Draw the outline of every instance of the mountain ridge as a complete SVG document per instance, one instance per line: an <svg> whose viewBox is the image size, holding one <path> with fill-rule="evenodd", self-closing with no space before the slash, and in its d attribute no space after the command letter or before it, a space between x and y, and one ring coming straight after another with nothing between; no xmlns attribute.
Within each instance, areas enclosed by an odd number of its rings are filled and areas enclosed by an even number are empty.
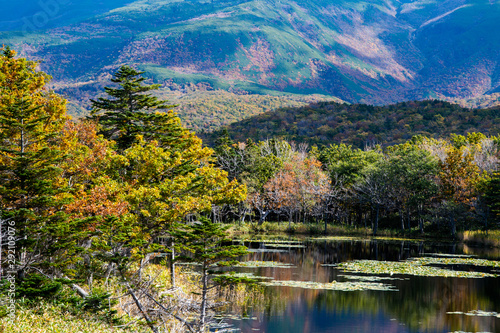
<svg viewBox="0 0 500 333"><path fill-rule="evenodd" d="M49 16L49 22L39 30L23 32L10 31L0 32L0 40L18 50L21 56L42 60L41 69L53 75L55 91L64 90L68 98L77 104L85 104L79 96L82 89L92 90L96 95L109 81L110 76L120 65L129 64L145 71L149 78L168 87L174 84L208 84L211 88L246 93L320 94L334 96L351 103L386 104L407 100L438 99L469 99L500 91L500 33L496 28L496 18L500 16L500 2L479 0L413 1L378 0L374 1L316 1L232 0L220 1L182 0L99 1L83 0L77 5L66 0L42 0L43 3L59 1L59 12L52 17L43 9L26 17L33 19L37 14ZM59 22L56 17L65 15L64 10L71 10L89 6L87 11ZM94 4L107 4L106 8Z"/></svg>

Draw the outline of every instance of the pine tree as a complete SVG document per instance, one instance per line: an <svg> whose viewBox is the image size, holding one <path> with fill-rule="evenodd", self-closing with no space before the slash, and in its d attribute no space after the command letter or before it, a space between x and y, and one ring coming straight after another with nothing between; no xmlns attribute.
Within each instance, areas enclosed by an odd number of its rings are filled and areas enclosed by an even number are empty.
<svg viewBox="0 0 500 333"><path fill-rule="evenodd" d="M3 50L0 59L0 150L0 217L9 220L14 227L16 243L16 257L18 276L22 278L26 270L33 265L49 268L53 271L56 266L62 265L62 260L55 266L58 254L71 252L70 245L73 239L70 235L74 233L65 214L58 209L66 202L61 194L64 190L60 183L61 170L58 166L65 154L58 148L57 141L65 120L65 100L58 96L42 89L49 78L46 74L36 71L37 63L15 58L15 52L7 48Z"/></svg>
<svg viewBox="0 0 500 333"><path fill-rule="evenodd" d="M106 138L116 140L119 150L124 150L132 146L136 139L137 135L142 135L146 141L154 139L160 142L165 146L175 146L182 134L183 130L172 111L166 112L150 112L154 110L165 110L175 107L146 92L158 89L160 84L144 84L145 78L140 76L144 73L127 66L122 66L110 81L119 84L120 88L105 87L105 92L113 99L101 98L91 100L93 105L92 118L96 119L102 127L102 133Z"/></svg>
<svg viewBox="0 0 500 333"><path fill-rule="evenodd" d="M238 263L237 258L242 256L247 253L247 247L236 245L230 245L230 239L227 238L226 228L205 218L200 218L200 221L192 224L184 228L173 233L179 241L181 249L185 251L185 254L178 257L178 260L200 264L201 268L201 294L200 315L198 323L199 332L205 332L210 318L208 310L215 308L210 302L209 291L219 285L231 284L245 282L254 282L249 279L231 276L230 272L224 272L224 276L220 270L215 269L218 267L224 267L233 266Z"/></svg>
<svg viewBox="0 0 500 333"><path fill-rule="evenodd" d="M492 174L491 178L486 182L484 193L484 198L486 203L491 211L492 218L496 221L500 221L500 169Z"/></svg>

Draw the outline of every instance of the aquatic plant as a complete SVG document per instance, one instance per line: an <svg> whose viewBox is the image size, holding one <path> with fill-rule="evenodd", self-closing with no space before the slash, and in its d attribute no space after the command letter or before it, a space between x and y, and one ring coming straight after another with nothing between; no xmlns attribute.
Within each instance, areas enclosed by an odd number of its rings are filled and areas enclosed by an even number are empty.
<svg viewBox="0 0 500 333"><path fill-rule="evenodd" d="M239 267L256 268L261 267L280 268L294 268L295 266L291 264L284 263L271 261L248 261L246 262L242 262L235 266L235 267Z"/></svg>
<svg viewBox="0 0 500 333"><path fill-rule="evenodd" d="M329 283L314 282L308 281L282 281L276 280L274 281L269 281L261 282L262 285L266 286L291 287L309 289L331 290L340 291L363 291L367 290L378 291L398 291L394 286L377 282L339 282L335 280Z"/></svg>
<svg viewBox="0 0 500 333"><path fill-rule="evenodd" d="M449 277L474 278L495 277L496 275L488 273L480 272L453 270L435 267L426 265L426 262L422 260L410 260L398 262L367 260L358 260L356 261L341 263L338 266L345 271L352 272L370 274L387 274L391 276L395 274L434 277Z"/></svg>

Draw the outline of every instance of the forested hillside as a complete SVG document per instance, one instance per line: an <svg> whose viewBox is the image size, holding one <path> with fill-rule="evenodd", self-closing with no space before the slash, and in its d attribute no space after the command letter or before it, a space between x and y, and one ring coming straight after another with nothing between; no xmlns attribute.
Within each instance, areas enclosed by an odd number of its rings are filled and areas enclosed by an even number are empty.
<svg viewBox="0 0 500 333"><path fill-rule="evenodd" d="M351 103L387 104L406 100L439 99L466 99L499 92L499 28L500 2L487 0L411 1L380 0L314 1L235 0L213 1L191 0L172 1L164 0L114 0L100 1L97 7L93 1L23 1L23 10L4 1L0 5L0 12L6 20L0 26L0 42L21 51L21 55L34 59L44 59L41 68L54 76L54 89L69 89L68 98L78 104L87 102L78 98L80 89L96 95L115 70L124 64L134 65L157 83L204 84L216 89L233 90L262 94L281 93L320 94L334 96Z"/></svg>
<svg viewBox="0 0 500 333"><path fill-rule="evenodd" d="M234 287L242 283L264 284L249 274L236 274L230 267L249 268L241 262L248 249L228 237L228 228L256 233L272 222L287 221L285 232L294 233L300 225L313 232L362 229L375 235L383 229L403 236L438 237L455 240L460 232L479 229L488 231L500 228L500 137L492 135L499 131L499 109L475 110L439 101L408 102L381 107L324 102L270 112L230 126L231 132L218 133L214 149L205 147L195 133L184 127L169 102L152 95L161 85L148 83L139 70L123 64L114 74L104 92L91 99L92 114L84 119L72 119L66 115L66 99L46 87L52 78L38 68L38 63L17 56L8 46L0 49L0 262L0 332L46 332L45 323L58 332L209 332L222 327L220 314L228 314L228 302L239 303L241 313L250 313L252 300L267 306L258 293L264 288ZM299 144L280 139L258 140L258 135L296 140ZM176 269L176 262L194 265ZM323 144L311 148L301 142ZM339 142L352 142L362 149Z"/></svg>
<svg viewBox="0 0 500 333"><path fill-rule="evenodd" d="M384 106L374 106L362 104L343 104L332 102L320 102L297 108L284 108L253 117L230 125L221 130L211 133L201 133L208 143L213 144L218 137L227 132L232 140L244 142L248 137L256 141L271 138L281 138L302 143L307 143L320 146L335 143L344 143L359 147L367 145L381 144L385 146L402 143L417 135L439 138L447 137L452 133L464 135L469 132L479 132L491 135L498 135L500 131L500 107L485 109L474 109L464 108L456 104L436 100L407 102Z"/></svg>
<svg viewBox="0 0 500 333"><path fill-rule="evenodd" d="M216 130L223 126L257 115L280 108L305 106L313 102L332 100L341 101L330 96L316 95L301 95L297 94L277 95L246 94L210 89L203 85L193 85L176 86L174 90L163 87L153 93L156 97L167 100L175 106L175 111L181 119L184 126L197 132ZM78 90L78 99L86 102L78 105L72 101L68 106L68 113L76 118L81 118L87 116L91 107L91 99L95 97L92 91ZM61 89L60 93L67 96L76 91L72 89Z"/></svg>

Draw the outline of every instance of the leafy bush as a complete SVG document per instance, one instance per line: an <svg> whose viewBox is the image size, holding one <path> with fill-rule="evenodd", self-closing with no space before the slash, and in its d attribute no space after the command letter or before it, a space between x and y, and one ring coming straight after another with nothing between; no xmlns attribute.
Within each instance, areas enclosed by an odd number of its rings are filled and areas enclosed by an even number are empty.
<svg viewBox="0 0 500 333"><path fill-rule="evenodd" d="M23 298L32 299L41 298L50 299L59 293L63 285L62 282L54 280L49 279L39 274L30 274L23 279L17 282L16 295L17 298Z"/></svg>
<svg viewBox="0 0 500 333"><path fill-rule="evenodd" d="M80 303L82 310L97 314L98 314L100 319L112 323L116 323L120 320L116 317L117 311L111 308L116 304L116 300L111 300L110 297L111 295L109 293L102 291L94 291Z"/></svg>

